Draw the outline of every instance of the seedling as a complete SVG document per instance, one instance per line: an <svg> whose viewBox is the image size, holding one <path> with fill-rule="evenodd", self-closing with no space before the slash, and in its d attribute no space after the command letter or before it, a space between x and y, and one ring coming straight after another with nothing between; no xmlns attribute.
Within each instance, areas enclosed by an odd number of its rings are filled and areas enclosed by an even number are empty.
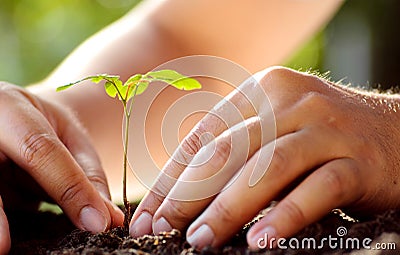
<svg viewBox="0 0 400 255"><path fill-rule="evenodd" d="M57 88L57 91L62 91L72 86L87 80L90 80L96 84L105 81L104 86L106 93L113 98L117 98L123 104L123 112L125 119L125 127L123 137L123 193L124 213L125 217L124 222L124 228L128 230L129 224L129 219L131 214L130 209L130 204L127 198L127 157L128 153L129 131L128 133L131 114L135 96L142 94L151 82L158 81L166 83L178 89L185 90L201 89L201 84L196 80L185 76L173 70L161 70L159 71L154 71L143 74L136 74L132 76L124 83L120 80L119 76L104 74L89 76L77 81Z"/></svg>

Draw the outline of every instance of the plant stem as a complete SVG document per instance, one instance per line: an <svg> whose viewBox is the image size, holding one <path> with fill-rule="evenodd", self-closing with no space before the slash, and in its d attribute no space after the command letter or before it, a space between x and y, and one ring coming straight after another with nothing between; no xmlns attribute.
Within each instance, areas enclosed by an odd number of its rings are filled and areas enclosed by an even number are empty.
<svg viewBox="0 0 400 255"><path fill-rule="evenodd" d="M129 222L131 215L131 210L130 204L127 198L127 169L128 161L127 163L128 155L129 132L130 120L130 118L135 97L137 92L138 87L136 84L134 92L134 95L131 101L129 108L128 107L128 103L126 100L122 99L121 101L123 105L124 110L125 122L124 139L124 143L123 150L124 148L123 169L123 200L125 209L124 218L124 229L129 230ZM129 91L128 89L127 94Z"/></svg>
<svg viewBox="0 0 400 255"><path fill-rule="evenodd" d="M128 112L127 103L123 101L125 120L124 140L124 144L123 171L123 201L125 209L124 216L124 227L127 231L129 229L130 211L130 204L127 198L127 162L128 152L129 132L130 112Z"/></svg>
<svg viewBox="0 0 400 255"><path fill-rule="evenodd" d="M127 197L127 179L128 157L128 152L129 134L130 118L134 102L135 97L137 93L139 82L136 83L134 87L134 93L132 97L130 105L128 105L129 99L128 97L130 88L127 88L126 95L122 95L118 87L114 82L109 80L116 90L119 96L119 98L123 105L123 109L125 118L125 127L123 141L124 139L124 144L123 148L124 152L123 161L123 201L125 210L124 213L124 221L123 226L125 231L129 231L129 223L131 216L131 207Z"/></svg>

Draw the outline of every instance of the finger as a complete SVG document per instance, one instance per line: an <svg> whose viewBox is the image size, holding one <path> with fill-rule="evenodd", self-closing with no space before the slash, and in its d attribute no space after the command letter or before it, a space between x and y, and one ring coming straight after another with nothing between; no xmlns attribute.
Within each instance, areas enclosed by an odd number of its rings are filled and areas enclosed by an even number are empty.
<svg viewBox="0 0 400 255"><path fill-rule="evenodd" d="M55 131L57 135L73 156L74 158L84 171L89 179L99 192L103 194L106 198L111 199L106 176L104 172L99 158L90 140L85 128L81 124L81 123L69 110L57 105L51 104L45 100L39 100L23 90L19 90L25 97L29 99L32 104L40 111L49 122L52 127L56 127Z"/></svg>
<svg viewBox="0 0 400 255"><path fill-rule="evenodd" d="M252 116L256 115L261 103L267 101L263 90L259 87L254 79L250 79L241 86L239 90L234 92L229 95L198 123L188 135L184 139L171 158L162 169L162 172L151 189L145 196L134 213L131 223L130 232L132 236L139 236L145 234L149 234L151 231L152 217L157 209L176 182L176 180L182 172L191 161L196 153L204 146L230 127Z"/></svg>
<svg viewBox="0 0 400 255"><path fill-rule="evenodd" d="M99 159L97 154L91 144L87 140L85 133L81 130L75 126L71 126L66 129L62 139L67 148L71 153L73 157L82 169L86 177L95 188L100 194L104 202L107 207L111 217L111 226L121 226L123 222L124 215L120 208L115 205L112 201L106 176ZM74 139L69 138L65 139L64 137L73 137Z"/></svg>
<svg viewBox="0 0 400 255"><path fill-rule="evenodd" d="M225 242L245 224L249 221L272 200L282 192L284 188L288 186L300 177L305 175L311 169L312 169L333 157L334 153L340 145L334 135L331 135L332 140L325 138L328 130L324 133L317 135L310 129L305 129L285 135L276 140L276 144L270 143L262 147L246 164L241 175L231 183L229 187L218 195L203 213L192 223L187 232L187 238L191 245L198 247L204 247L208 245L218 246ZM257 169L268 169L258 183L254 186L248 185L254 172L261 172ZM191 205L190 209L179 207L174 203L175 211L189 210L193 210ZM329 148L324 149L326 143L330 144Z"/></svg>
<svg viewBox="0 0 400 255"><path fill-rule="evenodd" d="M269 245L269 241L272 238L288 237L296 233L306 226L318 220L328 213L333 209L345 206L361 197L363 187L359 182L362 178L354 161L347 158L332 160L321 167L307 178L262 219L251 228L247 235L248 244L253 249L259 249L264 247L258 247L261 243Z"/></svg>
<svg viewBox="0 0 400 255"><path fill-rule="evenodd" d="M175 201L175 199L184 200L180 195L197 195L196 199L207 197L199 191L205 190L210 195L215 194L221 190L221 186L232 176L233 170L238 170L236 166L242 166L247 158L246 155L252 155L252 151L260 146L249 146L248 144L238 143L229 146L228 142L222 141L223 149L217 149L214 157L199 169L194 170L189 167L186 170L178 185L166 175L161 175L160 181L156 183L154 189L164 191L171 199L165 202L163 197L150 192L146 198L150 198L143 203L142 211L137 211L138 218L134 218L133 220L139 219L136 224L131 224L131 233L133 236L148 233L153 229L154 232L165 231L173 227L180 229L201 212L211 199L190 203ZM309 118L307 112L298 107L293 106L289 109L277 113L276 122L281 124L277 128L276 133L278 137L288 133L296 131L296 128L302 128L299 124L300 120L305 122ZM264 144L272 140L273 136L271 131L275 131L271 126L275 127L275 122L274 114L268 103L268 99L264 98L259 115L261 122L261 131L262 135L254 135L254 131L248 128L250 133L245 135L239 132L238 139L242 139L250 134L250 139L255 140L254 137L258 137L261 142L257 143L252 142L251 144ZM226 162L223 160L229 157L231 147L237 150L240 153L234 153L230 164L225 165L226 169L230 174L220 174L221 178L219 184L215 183L215 178L207 185L201 184L192 186L193 179L204 180L216 170L220 170L222 165ZM267 167L254 170L249 182L251 185L255 185L264 173ZM196 155L197 159L201 159L208 150L209 144ZM157 217L152 218L157 207L162 207L165 203L165 208L158 209ZM243 147L249 149L249 151L242 151ZM214 163L222 160L223 163ZM140 216L143 211L145 212L141 218ZM167 216L162 215L165 211ZM184 193L175 194L180 191ZM169 220L175 222L170 224ZM177 213L181 217L176 217ZM138 228L140 230L135 234ZM311 139L305 143L313 140ZM154 223L153 227L150 225Z"/></svg>
<svg viewBox="0 0 400 255"><path fill-rule="evenodd" d="M58 128L58 136L70 152L84 172L87 178L100 193L111 215L112 226L118 226L122 225L124 216L123 212L116 205L112 203L107 179L99 158L93 146L85 129L76 118L67 112L65 112L64 118L60 118L56 113L53 114L56 118ZM58 112L62 112L62 110L57 108Z"/></svg>
<svg viewBox="0 0 400 255"><path fill-rule="evenodd" d="M124 218L125 217L124 214L121 209L110 200L101 193L100 194L104 201L112 217L111 216L111 221L110 226L112 227L123 226Z"/></svg>
<svg viewBox="0 0 400 255"><path fill-rule="evenodd" d="M6 215L5 215L3 207L3 203L1 197L0 198L0 254L8 254L9 251L11 247L11 241L9 229L9 226Z"/></svg>
<svg viewBox="0 0 400 255"><path fill-rule="evenodd" d="M55 133L52 127L45 117L35 108L28 102L16 94L12 94L1 99L0 108L8 110L0 110L0 122L9 124L0 126L0 146L4 149L4 153L17 164L28 172L39 184L63 209L76 226L94 232L104 231L111 224L111 217L107 207L97 191L87 178L84 172Z"/></svg>
<svg viewBox="0 0 400 255"><path fill-rule="evenodd" d="M181 229L189 223L195 215L206 206L213 197L220 192L229 181L238 171L237 166L242 166L260 145L261 139L261 128L258 117L253 117L237 125L220 135L215 141L208 144L196 155L190 164L181 175L179 179L157 211L154 216L154 222L153 229L154 233L158 233L162 231L168 231L174 228Z"/></svg>
<svg viewBox="0 0 400 255"><path fill-rule="evenodd" d="M68 116L68 118L65 117L57 119L59 128L58 135L61 141L62 141L85 173L90 182L94 185L99 192L103 194L106 198L111 199L106 176L101 164L100 160L85 131L84 127L81 126L79 121L74 118L76 117Z"/></svg>

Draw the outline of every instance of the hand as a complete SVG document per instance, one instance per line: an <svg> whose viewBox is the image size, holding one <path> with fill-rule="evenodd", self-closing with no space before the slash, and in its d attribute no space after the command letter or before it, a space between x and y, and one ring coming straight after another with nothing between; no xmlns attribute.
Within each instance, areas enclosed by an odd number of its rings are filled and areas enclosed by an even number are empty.
<svg viewBox="0 0 400 255"><path fill-rule="evenodd" d="M205 116L188 135L165 166L161 175L142 201L132 219L130 233L135 236L153 232L166 231L172 228L185 229L188 225L187 239L191 245L201 248L208 245L219 246L225 242L273 200L281 198L277 206L248 231L247 240L250 247L257 250L257 241L267 233L269 238L289 237L311 223L316 221L335 208L345 208L353 212L372 213L391 208L399 207L400 155L398 147L400 143L399 124L399 97L358 91L337 85L312 75L277 67L258 74L258 84L250 81L244 83L240 88L248 99L236 90L213 109L212 113ZM270 104L264 99L260 101L260 87L268 94ZM236 118L231 105L238 107L244 120ZM271 131L274 126L274 117L276 124L276 140ZM215 177L218 171L222 173L220 178ZM174 182L167 175L179 179ZM211 192L207 198L204 191ZM213 182L206 182L207 178L211 178ZM193 181L200 181L198 186ZM261 179L253 178L261 175Z"/></svg>
<svg viewBox="0 0 400 255"><path fill-rule="evenodd" d="M123 213L111 202L106 178L96 153L79 123L69 111L56 104L39 98L16 86L0 82L0 190L6 210L33 208L44 199L49 198L58 203L75 225L79 228L94 232L101 232L113 225L121 225L123 220ZM3 210L3 203L0 203L0 253L6 253L10 246L10 239L7 220Z"/></svg>

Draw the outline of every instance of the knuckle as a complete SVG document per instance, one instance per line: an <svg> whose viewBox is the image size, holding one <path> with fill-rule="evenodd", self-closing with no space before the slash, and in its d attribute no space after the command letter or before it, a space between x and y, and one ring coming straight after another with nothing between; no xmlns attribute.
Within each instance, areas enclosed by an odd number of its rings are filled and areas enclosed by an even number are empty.
<svg viewBox="0 0 400 255"><path fill-rule="evenodd" d="M146 196L147 201L151 201L151 203L149 207L147 207L148 211L151 211L154 210L149 208L154 208L155 204L156 205L158 206L162 204L166 196L167 195L162 195L159 193L153 190L151 190L151 194L150 192L147 198Z"/></svg>
<svg viewBox="0 0 400 255"><path fill-rule="evenodd" d="M327 99L327 97L323 97L323 93L328 93L328 89L329 87L327 82L321 78L315 75L307 73L300 72L287 68L278 66L276 67L268 68L262 76L260 83L265 91L277 94L280 97L293 97L289 100L292 102L302 102L304 98L313 99L309 102L317 101L318 102L329 102L322 99ZM278 92L285 91L285 95Z"/></svg>
<svg viewBox="0 0 400 255"><path fill-rule="evenodd" d="M167 199L169 210L170 215L173 217L173 221L178 225L186 225L193 217L187 209L186 207L188 204L188 202L180 201L171 199ZM180 226L176 226L174 227L178 227Z"/></svg>
<svg viewBox="0 0 400 255"><path fill-rule="evenodd" d="M210 162L213 168L221 168L228 161L231 154L232 146L232 145L229 139L224 138L217 141L215 149L214 154Z"/></svg>
<svg viewBox="0 0 400 255"><path fill-rule="evenodd" d="M7 89L8 85L6 82L0 81L0 92L1 92Z"/></svg>
<svg viewBox="0 0 400 255"><path fill-rule="evenodd" d="M346 193L347 188L346 187L348 182L346 180L351 176L345 176L343 171L337 168L333 168L323 172L323 174L322 179L325 185L324 185L329 191L332 197L336 199L337 200L341 201ZM352 170L351 169L348 173L352 172Z"/></svg>
<svg viewBox="0 0 400 255"><path fill-rule="evenodd" d="M38 169L47 163L50 159L49 155L56 149L58 145L57 138L52 135L48 134L38 133L34 133L26 136L22 141L20 147L20 155L22 159L26 164L34 169Z"/></svg>
<svg viewBox="0 0 400 255"><path fill-rule="evenodd" d="M267 69L263 78L268 78L268 77L280 79L278 78L285 78L291 75L293 75L297 73L297 72L291 69L281 66L274 66Z"/></svg>
<svg viewBox="0 0 400 255"><path fill-rule="evenodd" d="M301 74L291 69L280 66L272 66L274 67L267 68L262 75L260 80L260 84L266 89L277 86L277 87L281 87L283 85L288 84L288 81L295 75ZM293 81L289 82L289 84L293 83Z"/></svg>
<svg viewBox="0 0 400 255"><path fill-rule="evenodd" d="M13 89L13 85L11 85L5 82L0 82L0 102L4 103L8 102L5 100L11 100L10 97L12 93L11 92Z"/></svg>
<svg viewBox="0 0 400 255"><path fill-rule="evenodd" d="M91 183L92 183L96 186L108 186L108 183L104 175L98 174L92 174L88 176L87 177Z"/></svg>
<svg viewBox="0 0 400 255"><path fill-rule="evenodd" d="M235 212L228 207L227 204L220 200L215 200L212 204L212 210L215 215L217 215L220 221L228 223L234 222L237 220L235 216L235 214L240 214L240 210L235 210ZM237 216L240 217L240 215Z"/></svg>
<svg viewBox="0 0 400 255"><path fill-rule="evenodd" d="M200 129L196 128L198 129L193 130L182 142L181 147L181 151L180 151L182 155L186 159L190 159L199 151L202 146L202 144L200 138L202 133Z"/></svg>
<svg viewBox="0 0 400 255"><path fill-rule="evenodd" d="M161 173L157 178L157 180L155 184L151 189L151 190L160 201L161 202L168 194L172 188L175 184L176 183L176 179L163 172L161 172Z"/></svg>
<svg viewBox="0 0 400 255"><path fill-rule="evenodd" d="M288 198L284 200L279 204L279 206L281 211L288 215L290 223L293 223L293 225L303 226L307 224L307 220L303 211L297 203L292 200Z"/></svg>
<svg viewBox="0 0 400 255"><path fill-rule="evenodd" d="M69 181L65 181L62 183L62 187L59 189L61 192L59 196L58 201L61 205L67 205L73 202L77 199L80 198L80 194L84 193L84 188L78 180L77 182L75 178L71 178L73 179Z"/></svg>
<svg viewBox="0 0 400 255"><path fill-rule="evenodd" d="M12 85L6 82L2 81L0 81L0 91L5 91L9 90L15 86L13 85Z"/></svg>
<svg viewBox="0 0 400 255"><path fill-rule="evenodd" d="M284 170L287 163L286 163L288 159L286 150L281 146L277 145L274 150L273 156L270 164L269 169L275 172L279 175L282 174L283 169Z"/></svg>
<svg viewBox="0 0 400 255"><path fill-rule="evenodd" d="M10 98L15 100L17 98L21 99L21 96L25 96L28 94L27 91L20 87L16 85L1 81L0 82L0 98Z"/></svg>
<svg viewBox="0 0 400 255"><path fill-rule="evenodd" d="M305 93L301 101L302 104L307 107L312 107L315 109L316 106L321 107L329 107L330 105L331 100L325 95L318 91L307 91L309 92Z"/></svg>

